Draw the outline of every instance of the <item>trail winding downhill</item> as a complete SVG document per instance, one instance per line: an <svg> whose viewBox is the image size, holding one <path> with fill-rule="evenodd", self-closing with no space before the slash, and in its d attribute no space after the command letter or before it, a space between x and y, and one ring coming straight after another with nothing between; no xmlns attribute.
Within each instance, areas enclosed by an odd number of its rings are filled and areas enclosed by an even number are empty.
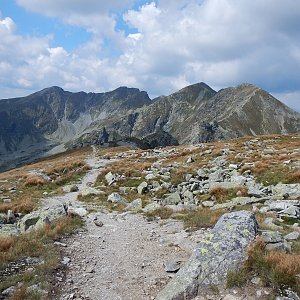
<svg viewBox="0 0 300 300"><path fill-rule="evenodd" d="M86 224L84 230L77 234L63 240L67 247L62 249L67 268L65 279L59 282L57 288L58 292L53 299L84 299L115 300L119 299L126 300L133 300L154 299L158 292L168 281L173 274L167 273L164 269L164 263L169 261L182 262L187 260L196 242L200 240L202 235L201 230L191 235L184 231L181 222L173 220L148 222L143 215L128 212L120 214L116 213L110 213L102 207L85 217ZM86 206L78 201L77 197L83 188L93 184L101 170L109 161L96 158L94 149L93 155L87 160L92 169L86 175L78 186L79 192L68 193L63 196L50 198L44 201L43 206L49 206L65 203L80 207ZM95 219L102 222L103 226L98 226L94 223Z"/></svg>

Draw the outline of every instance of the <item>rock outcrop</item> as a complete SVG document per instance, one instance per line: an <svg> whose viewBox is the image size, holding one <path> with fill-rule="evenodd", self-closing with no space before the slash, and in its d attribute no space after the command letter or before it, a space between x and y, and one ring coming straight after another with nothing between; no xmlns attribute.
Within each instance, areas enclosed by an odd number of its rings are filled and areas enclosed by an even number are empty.
<svg viewBox="0 0 300 300"><path fill-rule="evenodd" d="M205 240L199 243L188 261L180 270L177 274L159 294L155 300L177 300L192 299L202 288L212 285L225 283L227 272L238 268L246 258L246 254L247 246L256 238L258 227L254 214L246 211L240 211L238 212L228 213L222 216Z"/></svg>

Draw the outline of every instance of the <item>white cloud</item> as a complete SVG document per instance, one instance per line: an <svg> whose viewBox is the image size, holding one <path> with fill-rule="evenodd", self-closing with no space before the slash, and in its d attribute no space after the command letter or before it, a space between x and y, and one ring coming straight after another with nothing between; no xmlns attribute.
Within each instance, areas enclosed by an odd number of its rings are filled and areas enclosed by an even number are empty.
<svg viewBox="0 0 300 300"><path fill-rule="evenodd" d="M71 25L82 27L94 34L101 36L112 36L117 33L114 31L115 23L113 12L123 8L133 3L135 0L111 0L107 1L97 0L84 0L86 1L78 0L44 0L42 1L38 0L17 0L17 3L21 6L30 11L38 13L46 16L59 18L64 22Z"/></svg>
<svg viewBox="0 0 300 300"><path fill-rule="evenodd" d="M162 0L149 2L137 9L129 9L123 16L124 20L134 31L126 35L116 29L117 16L113 13L122 10L132 4L135 0L113 0L109 1L89 0L84 1L78 0L17 0L18 4L27 9L47 16L59 18L66 23L82 27L92 33L92 39L72 52L68 52L62 47L50 48L51 36L40 38L17 36L15 29L16 25L11 18L0 19L0 79L3 86L13 82L14 88L21 87L36 89L56 84L71 90L104 91L123 85L135 86L148 91L153 96L169 93L191 83L203 81L212 86L224 87L246 82L254 83L269 91L286 97L280 98L300 111L300 105L298 96L300 83L299 71L300 63L299 23L300 17L300 1L287 0L274 4L274 0L175 0ZM107 49L104 38L109 39L117 49ZM113 50L114 56L108 51Z"/></svg>

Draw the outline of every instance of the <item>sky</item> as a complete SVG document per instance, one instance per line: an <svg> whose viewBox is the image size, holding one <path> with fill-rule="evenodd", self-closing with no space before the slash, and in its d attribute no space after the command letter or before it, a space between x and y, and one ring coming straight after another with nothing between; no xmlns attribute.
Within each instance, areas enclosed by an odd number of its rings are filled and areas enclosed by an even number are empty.
<svg viewBox="0 0 300 300"><path fill-rule="evenodd" d="M135 87L148 92L151 97L169 94L193 83L204 82L216 90L246 82L254 84L266 90L295 110L300 111L300 0L161 0L157 1L111 0L0 0L0 99L27 95L43 88L56 85L70 91L102 92L112 90L120 86Z"/></svg>

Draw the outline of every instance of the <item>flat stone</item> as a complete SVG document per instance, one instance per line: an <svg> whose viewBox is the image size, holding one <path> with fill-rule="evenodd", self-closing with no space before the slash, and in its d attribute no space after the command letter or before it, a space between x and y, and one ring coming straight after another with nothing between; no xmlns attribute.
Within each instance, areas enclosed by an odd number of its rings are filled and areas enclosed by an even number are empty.
<svg viewBox="0 0 300 300"><path fill-rule="evenodd" d="M300 208L295 206L291 206L283 210L278 212L279 215L282 216L286 216L291 218L300 219Z"/></svg>
<svg viewBox="0 0 300 300"><path fill-rule="evenodd" d="M293 232L292 232L284 236L284 239L287 240L297 240L299 238L300 234L299 232L295 231Z"/></svg>
<svg viewBox="0 0 300 300"><path fill-rule="evenodd" d="M71 205L68 209L68 213L75 214L81 217L85 217L88 213L88 212L85 208L81 207L71 207Z"/></svg>
<svg viewBox="0 0 300 300"><path fill-rule="evenodd" d="M147 213L148 212L152 212L162 207L161 206L161 205L157 203L153 202L154 203L151 203L147 205L143 208L143 212Z"/></svg>
<svg viewBox="0 0 300 300"><path fill-rule="evenodd" d="M62 247L67 247L67 244L56 241L55 240L54 245Z"/></svg>
<svg viewBox="0 0 300 300"><path fill-rule="evenodd" d="M234 198L230 201L226 203L218 204L217 204L210 209L214 209L213 210L228 208L226 209L232 208L239 205L241 206L249 204L258 203L264 202L266 200L263 198L259 198L251 197L253 198L247 197L237 197L235 198Z"/></svg>
<svg viewBox="0 0 300 300"><path fill-rule="evenodd" d="M165 199L163 201L164 204L167 205L176 205L180 203L181 202L181 198L179 193L177 192L173 192L175 193L167 194Z"/></svg>
<svg viewBox="0 0 300 300"><path fill-rule="evenodd" d="M134 200L125 208L125 210L134 211L138 211L142 209L142 200L139 198Z"/></svg>
<svg viewBox="0 0 300 300"><path fill-rule="evenodd" d="M12 286L8 288L4 290L3 290L1 294L5 296L11 296L15 293L16 289L16 287L14 286Z"/></svg>
<svg viewBox="0 0 300 300"><path fill-rule="evenodd" d="M164 268L166 272L172 273L176 273L180 268L180 262L176 261L168 261L164 263Z"/></svg>
<svg viewBox="0 0 300 300"><path fill-rule="evenodd" d="M73 184L69 185L63 186L63 188L62 188L65 193L76 192L79 190L77 185Z"/></svg>
<svg viewBox="0 0 300 300"><path fill-rule="evenodd" d="M281 233L277 231L263 231L261 235L262 240L266 243L274 243L283 242L283 237Z"/></svg>
<svg viewBox="0 0 300 300"><path fill-rule="evenodd" d="M205 207L212 207L216 204L215 203L214 201L204 201L200 203Z"/></svg>
<svg viewBox="0 0 300 300"><path fill-rule="evenodd" d="M102 221L96 219L96 220L93 221L95 225L99 227L103 227L104 225Z"/></svg>
<svg viewBox="0 0 300 300"><path fill-rule="evenodd" d="M111 172L107 173L105 176L105 180L107 181L108 185L110 185L116 181L117 177L117 175L116 175Z"/></svg>
<svg viewBox="0 0 300 300"><path fill-rule="evenodd" d="M111 194L108 197L108 201L114 203L126 203L127 201L117 193L116 192Z"/></svg>

